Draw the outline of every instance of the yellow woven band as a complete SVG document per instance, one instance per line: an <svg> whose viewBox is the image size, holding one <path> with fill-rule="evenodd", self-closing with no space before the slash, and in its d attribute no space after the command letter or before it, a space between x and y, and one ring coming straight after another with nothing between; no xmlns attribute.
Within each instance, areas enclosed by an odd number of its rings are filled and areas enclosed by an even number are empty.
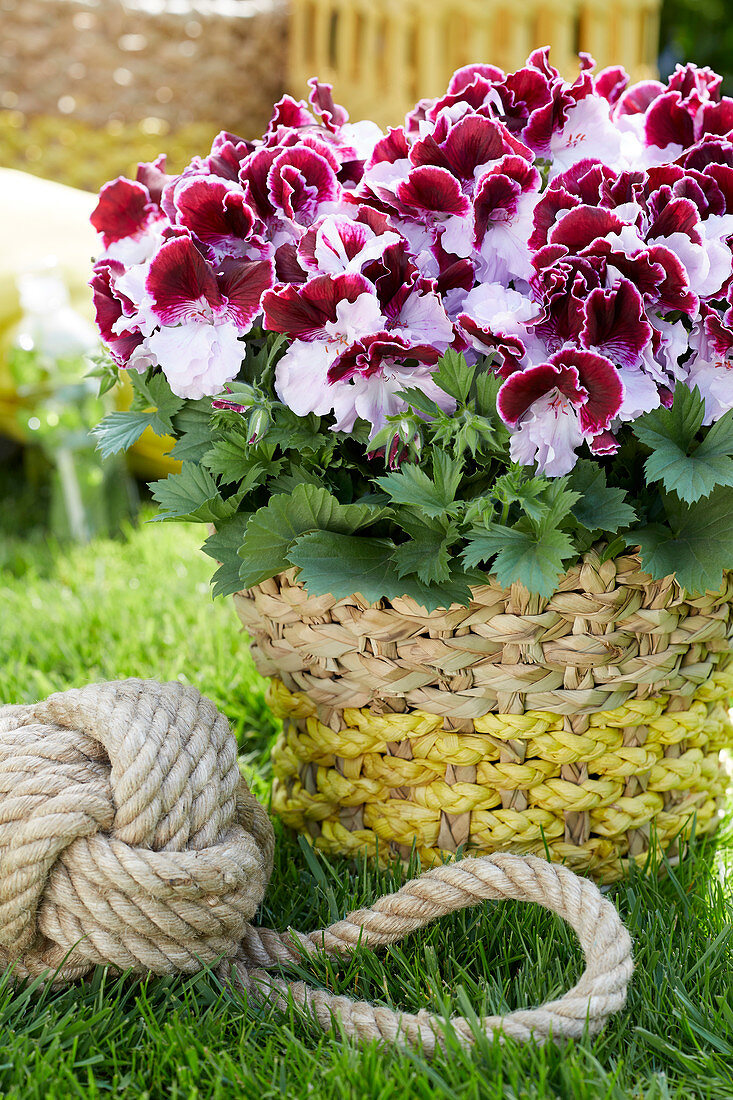
<svg viewBox="0 0 733 1100"><path fill-rule="evenodd" d="M629 860L643 863L665 851L674 857L679 838L694 825L697 835L715 830L728 779L720 754L733 744L733 729L727 709L733 690L733 666L704 680L689 700L667 696L632 700L616 708L588 715L585 733L573 733L565 716L536 710L512 715L491 713L475 721L475 733L446 730L443 717L420 711L380 714L369 708L347 708L326 724L306 694L289 691L278 679L270 682L268 702L285 726L273 754L274 776L273 807L287 825L306 833L318 847L331 853L354 854L364 851L381 858L407 857L414 847L428 865L459 849L477 854L505 850L543 854L608 881L620 876Z"/></svg>

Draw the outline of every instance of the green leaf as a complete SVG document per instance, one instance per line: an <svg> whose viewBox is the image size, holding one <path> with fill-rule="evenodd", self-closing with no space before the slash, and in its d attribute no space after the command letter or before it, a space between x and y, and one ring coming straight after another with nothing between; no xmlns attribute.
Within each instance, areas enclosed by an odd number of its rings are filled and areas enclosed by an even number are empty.
<svg viewBox="0 0 733 1100"><path fill-rule="evenodd" d="M657 580L674 573L680 585L689 592L694 594L721 590L723 571L733 567L733 491L728 486L715 489L707 500L690 505L677 503L669 496L665 502L670 525L654 524L629 532L626 536L627 546L640 545L643 567Z"/></svg>
<svg viewBox="0 0 733 1100"><path fill-rule="evenodd" d="M241 590L240 571L241 563L238 554L251 513L238 512L232 519L218 527L215 533L205 541L202 548L205 554L221 564L212 576L213 596L227 596Z"/></svg>
<svg viewBox="0 0 733 1100"><path fill-rule="evenodd" d="M437 418L445 415L438 405L422 391L416 388L410 387L400 392L400 396L404 398L410 407L424 413L430 417Z"/></svg>
<svg viewBox="0 0 733 1100"><path fill-rule="evenodd" d="M691 389L680 381L675 388L672 406L668 408L660 407L637 418L633 423L633 431L638 439L654 450L661 445L670 442L674 443L686 454L702 424L705 412L704 402L697 388Z"/></svg>
<svg viewBox="0 0 733 1100"><path fill-rule="evenodd" d="M280 473L269 482L268 488L273 494L282 493L292 494L299 484L309 484L315 487L323 487L323 475L320 476L300 465L292 463L288 472Z"/></svg>
<svg viewBox="0 0 733 1100"><path fill-rule="evenodd" d="M204 454L211 448L214 431L211 398L206 398L196 401L187 401L180 411L172 417L176 442L171 454L177 460L200 462Z"/></svg>
<svg viewBox="0 0 733 1100"><path fill-rule="evenodd" d="M174 430L172 418L184 405L184 399L173 394L163 373L154 374L149 377L130 371L129 375L134 394L132 410L148 412L150 426L157 435L171 434Z"/></svg>
<svg viewBox="0 0 733 1100"><path fill-rule="evenodd" d="M405 584L399 577L391 560L395 547L391 541L336 533L331 531L316 531L301 535L290 549L290 560L300 568L299 580L303 580L310 595L331 595L338 599L357 593L372 604L384 596L391 599L404 595Z"/></svg>
<svg viewBox="0 0 733 1100"><path fill-rule="evenodd" d="M456 492L462 476L462 463L453 459L450 455L436 449L433 453L434 480L419 466L411 463L403 465L399 471L373 480L388 493L394 503L411 505L419 508L431 517L436 517L445 513L454 502Z"/></svg>
<svg viewBox="0 0 733 1100"><path fill-rule="evenodd" d="M437 369L432 376L433 382L446 393L453 397L460 403L465 403L468 396L476 369L475 365L469 366L464 356L451 349L447 350L441 359Z"/></svg>
<svg viewBox="0 0 733 1100"><path fill-rule="evenodd" d="M244 436L232 436L215 443L202 459L202 463L215 477L219 477L223 484L237 484L240 492L245 494L264 481L267 476L279 473L284 463L284 459L273 460L274 446L256 446L248 443Z"/></svg>
<svg viewBox="0 0 733 1100"><path fill-rule="evenodd" d="M120 369L108 353L102 351L86 355L85 359L93 366L86 376L99 379L99 386L98 397L103 396L118 384L120 377Z"/></svg>
<svg viewBox="0 0 733 1100"><path fill-rule="evenodd" d="M626 493L623 489L608 487L605 470L594 461L580 459L569 476L569 485L580 494L579 499L571 507L572 514L579 524L590 531L600 530L609 533L614 533L636 521L637 517L633 508L625 502Z"/></svg>
<svg viewBox="0 0 733 1100"><path fill-rule="evenodd" d="M232 516L236 511L240 497L234 497L224 500L221 496L215 481L204 468L194 463L184 463L179 474L170 474L166 479L155 482L152 487L152 495L161 508L155 520L182 520L218 524Z"/></svg>
<svg viewBox="0 0 733 1100"><path fill-rule="evenodd" d="M97 441L97 447L103 459L107 459L112 455L128 449L135 444L150 423L148 414L139 412L127 411L109 412L91 431Z"/></svg>
<svg viewBox="0 0 733 1100"><path fill-rule="evenodd" d="M459 537L456 525L435 520L428 520L403 508L397 515L396 521L411 537L407 542L399 544L396 548L393 557L399 577L403 577L414 573L426 585L443 583L450 579L450 565L449 546L455 542Z"/></svg>
<svg viewBox="0 0 733 1100"><path fill-rule="evenodd" d="M249 588L272 576L291 567L290 546L298 536L311 531L327 531L348 534L379 519L383 513L368 506L356 504L342 505L328 490L301 483L291 494L279 494L272 497L266 506L258 510L250 519L239 553L242 562L240 576L242 588Z"/></svg>
<svg viewBox="0 0 733 1100"><path fill-rule="evenodd" d="M499 416L497 408L497 396L504 379L495 373L488 363L485 368L479 371L475 376L476 410L494 424L499 421L508 435L508 431Z"/></svg>
<svg viewBox="0 0 733 1100"><path fill-rule="evenodd" d="M693 503L709 495L717 485L733 487L733 412L728 412L707 433L706 437L698 446L694 445L695 438L701 427L705 409L704 402L697 388L690 390L682 383L677 383L672 408L655 410L639 418L633 428L637 438L652 450L645 464L645 474L649 482L661 481L667 491L674 491L684 502Z"/></svg>
<svg viewBox="0 0 733 1100"><path fill-rule="evenodd" d="M556 590L558 579L564 571L564 560L574 555L575 551L571 540L565 532L552 528L539 533L526 517L510 528L492 522L484 528L473 527L468 535L468 543L463 553L464 562L469 566L493 560L493 570L499 583L507 587L518 580L531 591L549 598Z"/></svg>

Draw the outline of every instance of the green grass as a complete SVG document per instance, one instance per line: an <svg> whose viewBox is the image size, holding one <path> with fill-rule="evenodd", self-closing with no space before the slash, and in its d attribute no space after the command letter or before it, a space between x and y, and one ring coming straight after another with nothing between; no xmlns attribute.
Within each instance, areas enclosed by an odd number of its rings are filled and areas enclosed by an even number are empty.
<svg viewBox="0 0 733 1100"><path fill-rule="evenodd" d="M220 989L212 975L126 982L100 970L88 984L61 992L0 986L0 1097L27 1100L37 1097L323 1098L558 1097L733 1098L733 838L694 846L683 864L662 880L635 875L610 891L635 941L636 970L628 1005L597 1039L543 1048L482 1040L468 1053L452 1042L434 1059L325 1037L307 1019L252 1006ZM185 679L213 698L233 722L260 797L267 798L268 749L276 730L231 606L208 597L210 562L199 551L201 529L147 523L115 540L100 540L88 547L58 546L38 529L15 535L34 505L6 488L0 497L0 702L23 702L90 680L131 676ZM364 950L338 967L321 959L309 967L310 980L336 990L414 1010L426 1005L437 1011L498 1012L551 999L578 978L583 962L572 931L545 911L506 903L465 911L422 931L379 958ZM279 829L274 879L260 918L264 924L312 929L396 886L398 874L317 857Z"/></svg>

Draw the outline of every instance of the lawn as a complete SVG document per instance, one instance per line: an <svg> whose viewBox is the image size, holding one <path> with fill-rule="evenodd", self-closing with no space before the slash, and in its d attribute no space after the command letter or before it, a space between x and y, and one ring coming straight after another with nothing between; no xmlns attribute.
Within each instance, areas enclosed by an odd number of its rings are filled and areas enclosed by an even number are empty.
<svg viewBox="0 0 733 1100"><path fill-rule="evenodd" d="M636 971L627 1008L594 1040L541 1048L484 1040L468 1053L450 1041L436 1059L324 1037L308 1020L246 1005L242 998L222 991L210 974L137 983L100 971L87 985L57 993L0 985L0 1096L7 1099L127 1096L137 1098L294 1097L329 1098L456 1097L733 1098L733 830L729 819L726 840L694 846L683 863L661 880L636 874L610 891L635 941ZM25 702L86 681L134 676L187 680L212 697L228 716L237 733L248 772L261 799L268 798L268 751L276 729L231 606L208 596L211 562L198 551L202 529L146 523L85 547L61 545L27 524L34 500L17 494L11 479L0 491L0 702ZM364 950L337 968L321 960L309 966L313 983L408 1009L502 1011L551 999L577 980L583 962L572 932L547 912L502 902L463 912L423 931L378 958ZM278 856L261 922L278 927L316 928L398 884L398 872L324 860L278 829Z"/></svg>

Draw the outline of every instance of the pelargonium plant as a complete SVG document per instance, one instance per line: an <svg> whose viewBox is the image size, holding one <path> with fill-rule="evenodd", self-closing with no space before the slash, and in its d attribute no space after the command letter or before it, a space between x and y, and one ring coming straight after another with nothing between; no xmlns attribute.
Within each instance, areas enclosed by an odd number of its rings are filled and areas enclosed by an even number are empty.
<svg viewBox="0 0 733 1100"><path fill-rule="evenodd" d="M671 573L692 594L719 587L733 556L733 102L720 94L721 77L693 65L678 68L668 81L632 84L620 67L596 73L586 54L573 84L563 79L543 48L509 76L492 65L472 64L455 72L444 96L420 102L402 124L383 133L371 121L352 124L326 85L311 80L309 102L282 98L262 139L251 142L224 132L177 177L166 174L164 157L104 186L92 218L101 246L92 281L99 330L111 358L107 383L125 369L135 389L133 408L107 416L96 431L107 454L131 445L146 427L173 435L182 470L154 487L161 519L196 520L216 527L203 549L219 563L214 591L231 594L294 566L310 594L412 597L428 610L463 602L488 573L549 597L564 571L595 543L605 558L639 547L644 569L658 579Z"/></svg>

